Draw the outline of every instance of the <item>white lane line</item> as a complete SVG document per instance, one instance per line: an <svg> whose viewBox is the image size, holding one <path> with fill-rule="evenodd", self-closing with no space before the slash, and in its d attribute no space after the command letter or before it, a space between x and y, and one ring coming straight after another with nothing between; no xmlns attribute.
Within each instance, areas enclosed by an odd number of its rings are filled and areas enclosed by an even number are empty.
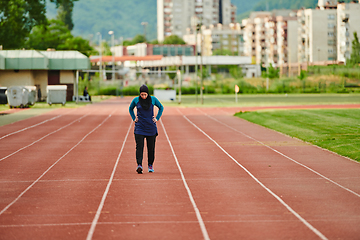
<svg viewBox="0 0 360 240"><path fill-rule="evenodd" d="M0 159L0 162L7 158L8 158L13 155L31 146L47 137L67 127L80 120L85 117L89 115L90 113L87 114L79 118L64 126L44 136L30 144L26 146L21 148L14 152Z"/></svg>
<svg viewBox="0 0 360 240"><path fill-rule="evenodd" d="M199 210L192 195L191 191L186 181L185 177L183 173L176 155L173 148L166 131L163 123L161 119L160 121L168 142L175 160L178 168L181 175L182 180L194 209L204 238L206 240L210 240L208 233L203 220L202 218Z"/></svg>
<svg viewBox="0 0 360 240"><path fill-rule="evenodd" d="M94 218L92 222L86 239L89 240L93 239L92 238L97 224L102 210L108 193L111 185L113 181L114 175L121 156L126 142L132 125L132 122L131 122L124 140L116 162L113 169L111 176L108 182L107 186L103 195L101 201Z"/></svg>
<svg viewBox="0 0 360 240"><path fill-rule="evenodd" d="M0 136L0 140L1 140L9 136L19 133L24 131L35 127L41 125L45 123L56 119L64 115L59 115L50 119L44 120L44 121L28 127L22 129L8 134L1 137Z"/></svg>
<svg viewBox="0 0 360 240"><path fill-rule="evenodd" d="M188 122L192 125L202 133L208 138L217 146L231 159L239 166L252 178L275 198L284 206L296 217L306 226L318 236L321 238L319 239L327 240L327 238L319 231L309 223L303 218L294 210L288 205L277 195L268 188L260 181L248 170L243 166L226 151L213 139L208 135L205 132L192 122L184 115L178 110Z"/></svg>
<svg viewBox="0 0 360 240"><path fill-rule="evenodd" d="M198 221L139 221L135 222L98 222L97 225L126 225L147 224L190 224L198 224ZM91 225L90 221L89 223L58 223L30 224L8 225L0 225L0 228L12 228L33 227L42 227L65 226L82 226ZM274 220L270 219L260 220L251 220L246 219L242 220L214 220L204 221L207 223L250 223L248 222L255 223L283 223L296 222L299 220ZM318 222L338 221L334 219L312 219L311 221ZM347 218L349 219L344 219L344 221L358 221L358 218Z"/></svg>
<svg viewBox="0 0 360 240"><path fill-rule="evenodd" d="M349 192L357 196L358 197L360 197L360 194L357 193L348 188L347 188L332 180L318 172L307 166L297 161L286 155L275 149L256 139L232 127L226 124L203 112L206 116L223 125L245 136L246 137L251 139L268 148L282 156L303 167L307 169L324 179ZM198 109L198 110L202 112L202 111Z"/></svg>
<svg viewBox="0 0 360 240"><path fill-rule="evenodd" d="M82 142L83 142L85 138L95 131L97 129L111 117L111 113L106 119L97 126L91 131L84 136L80 141L69 150L53 164L38 178L28 187L14 200L9 204L2 210L0 211L0 215L1 215L15 203L32 187L38 182L39 182L42 177L48 172L62 159L75 148ZM113 113L115 111L114 109Z"/></svg>

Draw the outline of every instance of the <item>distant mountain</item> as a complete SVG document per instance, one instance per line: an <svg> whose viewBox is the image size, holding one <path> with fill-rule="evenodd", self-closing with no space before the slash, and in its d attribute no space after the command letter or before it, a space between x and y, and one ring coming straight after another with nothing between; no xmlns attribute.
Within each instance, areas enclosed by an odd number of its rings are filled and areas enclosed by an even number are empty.
<svg viewBox="0 0 360 240"><path fill-rule="evenodd" d="M101 32L103 39L111 39L108 33L110 30L114 31L115 41L119 42L121 36L124 39L133 38L135 35L144 33L144 29L141 23L144 22L148 22L146 31L147 39L151 40L156 39L157 35L156 30L157 12L156 8L157 0L97 0L80 0L74 3L73 17L74 27L72 32L75 36L79 35L86 39L88 39L98 42L97 32ZM47 14L48 18L56 18L56 13L55 4L51 3L47 0Z"/></svg>
<svg viewBox="0 0 360 240"><path fill-rule="evenodd" d="M256 3L253 8L254 11L263 11L277 9L300 9L304 7L305 8L314 8L318 5L318 0L262 0L257 3ZM342 0L345 2L349 2L353 0L351 0Z"/></svg>
<svg viewBox="0 0 360 240"><path fill-rule="evenodd" d="M148 22L146 30L147 40L155 40L157 36L156 26L157 22L157 0L80 0L74 3L73 17L74 27L72 32L75 37L79 35L86 39L88 39L97 43L98 39L97 32L102 34L103 39L109 40L111 36L107 33L111 30L115 32L115 42L119 43L121 36L124 39L132 39L135 35L144 33L144 29L141 23ZM318 0L230 0L237 7L238 21L247 17L250 11L255 11L278 9L298 9L302 7L311 8L316 7ZM47 14L48 18L56 18L56 13L55 4L47 0ZM350 0L344 1L349 2Z"/></svg>

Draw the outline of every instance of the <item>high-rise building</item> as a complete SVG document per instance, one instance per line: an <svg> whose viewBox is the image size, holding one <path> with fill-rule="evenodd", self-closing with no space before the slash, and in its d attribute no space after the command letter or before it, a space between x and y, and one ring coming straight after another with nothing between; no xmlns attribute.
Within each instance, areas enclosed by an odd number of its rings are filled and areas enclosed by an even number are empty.
<svg viewBox="0 0 360 240"><path fill-rule="evenodd" d="M160 43L168 36L175 35L182 37L187 33L187 29L193 29L192 19L196 16L200 23L208 27L220 23L224 25L228 25L231 23L235 23L236 19L236 7L231 4L230 0L157 0L157 38Z"/></svg>
<svg viewBox="0 0 360 240"><path fill-rule="evenodd" d="M291 21L293 22L295 14L292 10L275 10L271 12L252 12L249 18L242 21L244 28L244 54L252 57L254 63L261 64L265 64L267 67L270 63L274 66L278 66L279 58L283 64L288 61L288 55L290 55L292 59L297 57L296 50L293 54L289 54L290 48L294 46L293 39L297 39L296 35L294 35L294 25L290 31L288 26L293 25ZM288 42L289 38L292 41L290 46Z"/></svg>
<svg viewBox="0 0 360 240"><path fill-rule="evenodd" d="M350 58L352 50L352 42L354 39L354 32L357 32L359 38L360 36L360 3L350 2L352 3L339 3L337 7L337 61L347 62L345 61Z"/></svg>
<svg viewBox="0 0 360 240"><path fill-rule="evenodd" d="M297 14L298 20L298 37L299 47L298 45L299 62L304 62L334 61L337 60L337 16L337 10L333 8L332 5L328 5L332 7L326 8L314 9L303 9L299 10Z"/></svg>

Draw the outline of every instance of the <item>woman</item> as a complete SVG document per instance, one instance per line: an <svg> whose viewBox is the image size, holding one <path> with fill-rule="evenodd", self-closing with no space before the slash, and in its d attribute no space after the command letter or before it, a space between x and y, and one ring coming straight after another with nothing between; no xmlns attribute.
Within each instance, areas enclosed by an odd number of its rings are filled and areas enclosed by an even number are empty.
<svg viewBox="0 0 360 240"><path fill-rule="evenodd" d="M147 85L142 85L140 88L140 96L133 99L131 103L129 108L129 112L131 117L135 123L134 132L136 144L136 160L138 165L136 171L138 174L142 174L143 170L142 163L143 157L144 139L146 138L148 153L148 172L152 173L154 170L153 166L155 155L155 144L157 135L158 135L156 123L160 118L162 114L164 108L157 98L149 95L149 91ZM157 106L159 109L158 113L156 117L154 115L154 106ZM137 109L137 114L135 117L134 110L135 106Z"/></svg>

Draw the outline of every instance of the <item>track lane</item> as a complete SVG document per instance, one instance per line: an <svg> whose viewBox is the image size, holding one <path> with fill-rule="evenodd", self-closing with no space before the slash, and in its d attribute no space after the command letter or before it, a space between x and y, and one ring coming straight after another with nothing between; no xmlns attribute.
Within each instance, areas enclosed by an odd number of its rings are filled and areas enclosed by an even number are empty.
<svg viewBox="0 0 360 240"><path fill-rule="evenodd" d="M57 119L53 121L45 123L42 127L40 131L35 128L10 136L7 138L2 140L0 147L0 162L25 149L45 139L49 136L77 122L86 117L91 113L82 109L83 113L81 111L71 115L67 118L63 118Z"/></svg>
<svg viewBox="0 0 360 240"><path fill-rule="evenodd" d="M13 239L43 238L50 239L85 239L88 233L118 156L130 122L127 110L130 101L117 100L102 104L98 109L95 103L92 107L107 114L117 107L117 112L72 151L60 161L15 204L0 217L0 238ZM192 126L177 112L176 108L166 108L162 119L180 165L211 239L320 239L257 184L206 137ZM163 130L158 124L159 134L156 147L155 173L139 175L135 173L135 142L132 133L128 137L97 224L92 239L204 239L193 207L190 201ZM331 221L333 214L327 210L338 201L349 201L349 194L334 201L323 201L325 197L337 198L339 194L328 182L314 187L314 182L324 182L320 177L309 177L309 173L289 160L283 161L270 149L264 150L264 146L239 136L240 134L206 116L195 109L180 109L210 135L233 156L240 160L275 192L281 195L285 202L289 202L296 207L300 215L305 215L311 224L321 226L330 225L325 229L328 234L329 229L336 225L329 239L341 238L354 239L354 235L343 234L358 232L352 223L359 218L349 211L359 205L344 206L344 213ZM51 145L59 144L57 155L64 153L65 148L73 146L76 138L87 133L89 128L95 125L102 117L90 115L88 121L82 121L75 127L59 132L40 144L39 148L31 147L32 151L36 151L37 156L50 156ZM0 195L0 202L5 201L3 196L14 190L11 182L24 187L34 178L29 175L28 168L39 168L34 171L38 172L43 168L38 165L39 160L34 155L28 165L7 165L8 170L14 169L12 176L0 181L4 190ZM271 147L289 149L307 147L307 144L274 140L268 131L259 130L259 137L264 137ZM216 119L237 129L253 132L248 125L232 117L214 115ZM328 168L324 169L340 178L346 178L342 174ZM25 163L28 156L18 154L16 160ZM308 205L318 207L316 213L308 212ZM21 178L17 179L15 169L19 170ZM319 190L326 190L324 196L319 196ZM15 161L2 161L0 165L0 172L3 164ZM304 203L304 199L313 199L308 203ZM260 158L254 158L254 151ZM322 205L313 201L321 201ZM40 147L46 151L39 151Z"/></svg>
<svg viewBox="0 0 360 240"><path fill-rule="evenodd" d="M234 134L234 129L225 126L216 121L212 120L213 124L205 117L197 116L193 110L188 110L190 119L194 121L198 126L213 137L233 156L237 159L241 159L241 163L270 188L292 206L312 224L323 233L327 236L336 237L344 237L348 239L356 239L360 234L359 229L356 230L360 220L360 208L358 195L343 189L311 171L293 162L281 155L251 139L248 138L242 134ZM360 169L357 163L322 150L310 145L275 132L233 117L215 116L223 121L226 121L233 126L244 131L251 136L255 136L263 139L277 147L276 140L279 143L287 141L289 143L281 148L288 148L288 152L295 148L306 148L306 162L315 162L319 160L318 156L326 152L327 158L321 159L322 164L315 164L319 170L324 169L329 173L331 172L335 173L339 165L346 167L338 171L345 173L341 176L347 178L346 170L358 178ZM360 186L354 181L351 186L356 189ZM301 156L301 151L295 151L297 156ZM328 163L339 161L333 166ZM342 227L345 223L350 225L346 228ZM213 111L208 114L216 115ZM345 159L348 164L343 164ZM354 174L357 170L358 175Z"/></svg>
<svg viewBox="0 0 360 240"><path fill-rule="evenodd" d="M133 129L125 145L124 150L120 158L120 162L106 200L92 239L138 239L142 238L149 239L204 239L195 212L182 181L180 173L160 123L158 121L158 127L159 135L157 138L155 163L154 162L155 173L147 173L147 157L143 158L144 174L136 174L135 144Z"/></svg>
<svg viewBox="0 0 360 240"><path fill-rule="evenodd" d="M128 118L118 116L109 118L105 123L86 138L72 151L60 161L30 190L10 209L10 213L0 216L1 225L7 230L8 236L21 236L21 234L17 229L27 229L28 236L47 236L49 232L53 232L51 239L62 239L70 237L74 239L85 238L93 215L92 209L98 204L99 198L99 193L103 190L106 185L108 169L113 164L112 158L117 151L113 144L118 144L117 135L122 134L121 125L124 121L130 122ZM81 132L83 134L88 134L85 127ZM107 111L114 110L108 107ZM75 136L79 133L72 132ZM36 203L31 199L37 199ZM39 194L42 194L39 200ZM4 227L5 222L8 224ZM26 216L25 220L22 216Z"/></svg>
<svg viewBox="0 0 360 240"><path fill-rule="evenodd" d="M312 171L319 176L348 191L359 197L360 197L360 185L356 183L360 178L359 162L354 161L327 150L291 137L285 135L258 125L242 120L235 118L231 118L220 115L213 111L208 111L205 109L197 109L200 113L204 114L215 121L236 132L243 135L259 144L264 146L284 157ZM276 138L273 137L275 133Z"/></svg>
<svg viewBox="0 0 360 240"><path fill-rule="evenodd" d="M9 136L25 131L32 128L40 126L44 123L49 122L62 116L70 113L76 110L77 109L70 109L67 108L63 109L59 109L53 110L37 116L23 120L18 121L13 123L2 126L0 126L0 140L4 139Z"/></svg>
<svg viewBox="0 0 360 240"><path fill-rule="evenodd" d="M175 153L177 154L190 188L194 194L194 198L203 216L206 228L207 228L211 239L279 239L279 232L281 232L281 239L319 239L319 237L302 223L272 196L257 183L245 172L230 159L205 136L191 125L178 113L167 113L163 120L171 140L174 145ZM218 131L223 130L216 126L211 126ZM223 135L230 136L226 131ZM203 124L208 124L207 120Z"/></svg>

